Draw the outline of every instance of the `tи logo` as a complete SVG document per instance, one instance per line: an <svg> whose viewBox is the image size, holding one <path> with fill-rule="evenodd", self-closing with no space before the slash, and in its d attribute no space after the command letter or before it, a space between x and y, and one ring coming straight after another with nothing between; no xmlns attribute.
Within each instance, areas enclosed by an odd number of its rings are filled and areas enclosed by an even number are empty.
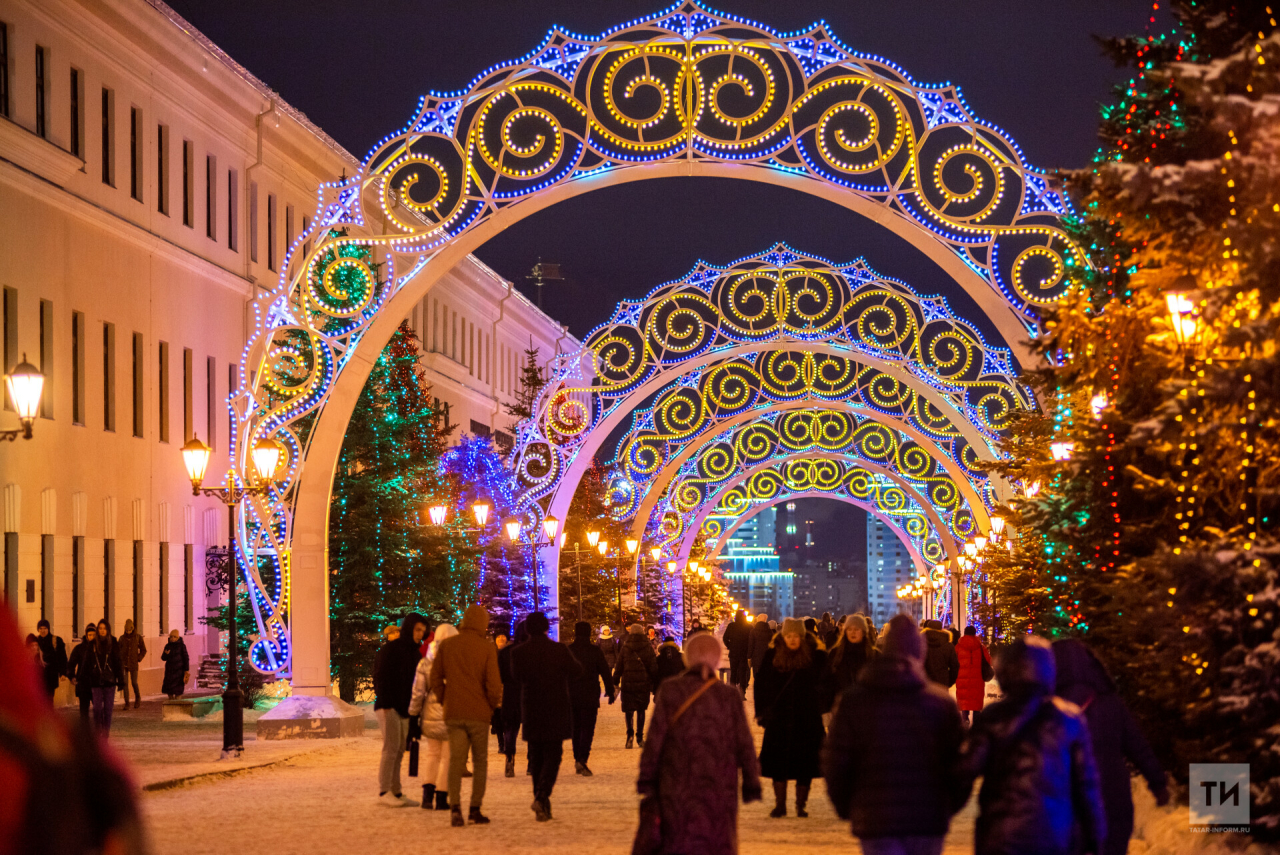
<svg viewBox="0 0 1280 855"><path fill-rule="evenodd" d="M1190 764L1189 820L1192 831L1216 832L1229 831L1247 831L1250 820L1249 764Z"/></svg>

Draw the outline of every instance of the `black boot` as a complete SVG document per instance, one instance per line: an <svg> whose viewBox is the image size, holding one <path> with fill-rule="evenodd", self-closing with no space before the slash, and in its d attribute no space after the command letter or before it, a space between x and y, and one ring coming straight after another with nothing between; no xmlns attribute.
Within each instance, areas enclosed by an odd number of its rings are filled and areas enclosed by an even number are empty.
<svg viewBox="0 0 1280 855"><path fill-rule="evenodd" d="M810 785L802 785L798 783L796 789L796 816L802 818L809 817L806 809L807 801L810 790Z"/></svg>
<svg viewBox="0 0 1280 855"><path fill-rule="evenodd" d="M775 818L785 817L786 813L786 806L787 784L787 780L773 780L773 788L775 796L775 807L770 813L770 817Z"/></svg>
<svg viewBox="0 0 1280 855"><path fill-rule="evenodd" d="M515 776L515 761L514 756L507 756L505 764L505 777L510 778Z"/></svg>
<svg viewBox="0 0 1280 855"><path fill-rule="evenodd" d="M425 810L430 810L435 796L436 788L435 784L423 784L423 794L421 804L421 808Z"/></svg>
<svg viewBox="0 0 1280 855"><path fill-rule="evenodd" d="M634 746L634 737L631 733L627 735L625 747L627 749L632 749Z"/></svg>
<svg viewBox="0 0 1280 855"><path fill-rule="evenodd" d="M465 821L462 814L461 806L455 806L451 808L451 827L461 827L465 826Z"/></svg>
<svg viewBox="0 0 1280 855"><path fill-rule="evenodd" d="M491 821L481 813L480 807L476 806L472 806L469 810L468 821L472 824L487 824Z"/></svg>
<svg viewBox="0 0 1280 855"><path fill-rule="evenodd" d="M447 791L437 790L435 794L435 810L439 811L448 810L450 807L448 801L448 795Z"/></svg>

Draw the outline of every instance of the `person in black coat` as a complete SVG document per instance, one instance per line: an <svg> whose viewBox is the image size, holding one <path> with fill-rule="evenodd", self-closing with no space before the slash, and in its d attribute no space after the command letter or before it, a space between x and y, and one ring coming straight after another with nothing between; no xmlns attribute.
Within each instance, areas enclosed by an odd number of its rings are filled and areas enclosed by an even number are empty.
<svg viewBox="0 0 1280 855"><path fill-rule="evenodd" d="M762 662L755 689L755 716L764 729L760 759L762 776L772 778L776 804L770 815L776 818L786 815L787 781L796 780L796 812L798 817L807 817L806 807L812 779L820 775L819 755L825 734L821 715L820 684L826 656L805 630L802 621L790 618L784 621L782 630Z"/></svg>
<svg viewBox="0 0 1280 855"><path fill-rule="evenodd" d="M587 776L594 775L587 765L589 759L600 705L601 679L610 704L615 703L616 690L611 671L602 652L591 640L591 625L584 621L575 623L575 639L569 646L569 650L583 667L583 674L570 682L570 689L573 723L572 743L576 774Z"/></svg>
<svg viewBox="0 0 1280 855"><path fill-rule="evenodd" d="M511 643L500 650L498 654L498 666L503 689L502 703L498 710L501 717L503 730L502 751L506 758L504 776L515 777L515 758L521 721L520 686L513 676L511 669L511 658L516 647L529 639L524 620L517 622Z"/></svg>
<svg viewBox="0 0 1280 855"><path fill-rule="evenodd" d="M611 672L616 667L618 655L620 651L621 641L613 634L610 626L606 624L601 627L596 645L604 656Z"/></svg>
<svg viewBox="0 0 1280 855"><path fill-rule="evenodd" d="M1129 761L1142 774L1158 805L1165 806L1170 798L1164 771L1133 716L1118 694L1104 666L1087 646L1077 639L1064 639L1052 643L1057 672L1056 691L1059 696L1076 704L1085 714L1092 748L1100 779L1102 799L1106 815L1106 839L1099 855L1125 855L1133 829L1134 817Z"/></svg>
<svg viewBox="0 0 1280 855"><path fill-rule="evenodd" d="M656 676L656 656L640 624L632 624L621 647L614 674L621 691L622 705L627 727L626 748L631 749L637 742L643 749L645 717L650 701L650 694L653 689L653 681Z"/></svg>
<svg viewBox="0 0 1280 855"><path fill-rule="evenodd" d="M67 653L63 639L52 634L49 620L41 619L37 625L37 643L40 649L44 665L42 674L44 690L51 699L58 688L60 680L65 674L68 663Z"/></svg>
<svg viewBox="0 0 1280 855"><path fill-rule="evenodd" d="M733 621L726 629L723 636L723 643L728 653L730 665L730 683L738 687L744 696L750 681L751 671L751 662L748 653L751 635L751 629L746 619L746 612L739 609Z"/></svg>
<svg viewBox="0 0 1280 855"><path fill-rule="evenodd" d="M116 692L123 691L125 676L118 640L112 635L110 623L104 618L97 624L95 641L86 651L80 671L92 694L93 719L96 732L104 738L110 733Z"/></svg>
<svg viewBox="0 0 1280 855"><path fill-rule="evenodd" d="M573 736L573 716L569 682L583 675L584 669L568 648L546 637L551 625L543 612L534 612L527 617L524 625L530 639L513 649L511 663L512 675L520 685L521 697L522 738L527 742L533 781L534 802L533 807L537 820L543 822L552 818L549 798L557 778L563 750L563 741Z"/></svg>
<svg viewBox="0 0 1280 855"><path fill-rule="evenodd" d="M937 620L929 620L923 633L927 645L924 667L927 677L947 689L954 686L959 675L959 660L949 634L943 630L941 622Z"/></svg>
<svg viewBox="0 0 1280 855"><path fill-rule="evenodd" d="M375 694L374 710L382 731L383 742L379 768L379 797L388 807L416 806L418 802L404 798L401 785L401 763L407 744L410 727L409 708L417 666L422 657L420 647L429 627L423 616L413 611L403 619L399 636L383 645L376 654L373 671L373 686Z"/></svg>
<svg viewBox="0 0 1280 855"><path fill-rule="evenodd" d="M748 657L754 675L758 683L761 665L775 634L774 630L770 627L767 614L761 613L756 615L755 620L751 625L748 643Z"/></svg>
<svg viewBox="0 0 1280 855"><path fill-rule="evenodd" d="M829 797L840 818L849 820L866 853L878 850L940 854L951 815L958 806L952 804L955 785L953 774L962 741L963 727L957 705L945 690L928 680L922 670L924 642L909 616L899 615L890 621L884 636L883 653L871 659L855 682L841 693L823 751L822 764ZM915 848L905 849L903 838L914 839Z"/></svg>
<svg viewBox="0 0 1280 855"><path fill-rule="evenodd" d="M957 805L966 801L976 777L984 778L979 794L979 814L975 826L975 855L1033 852L1039 855L1074 855L1078 853L1100 853L1106 837L1106 818L1087 725L1077 706L1054 695L1056 670L1051 644L1038 636L1021 636L1000 653L995 664L996 678L1006 697L986 708L971 729L959 762Z"/></svg>
<svg viewBox="0 0 1280 855"><path fill-rule="evenodd" d="M654 683L654 692L655 698L663 682L684 672L685 668L684 658L681 649L671 636L667 636L657 650Z"/></svg>
<svg viewBox="0 0 1280 855"><path fill-rule="evenodd" d="M822 707L824 715L831 712L835 703L847 689L853 686L862 668L879 654L871 639L869 627L864 616L855 613L845 620L839 637L828 651L826 665L823 676Z"/></svg>
<svg viewBox="0 0 1280 855"><path fill-rule="evenodd" d="M188 652L178 630L173 628L160 658L166 663L162 686L162 691L171 699L179 698L184 693L190 669Z"/></svg>
<svg viewBox="0 0 1280 855"><path fill-rule="evenodd" d="M87 725L91 719L92 688L88 680L88 670L85 660L91 644L96 639L97 629L95 624L90 623L85 628L82 642L73 649L68 659L67 674L74 687L76 696L79 701L80 719Z"/></svg>

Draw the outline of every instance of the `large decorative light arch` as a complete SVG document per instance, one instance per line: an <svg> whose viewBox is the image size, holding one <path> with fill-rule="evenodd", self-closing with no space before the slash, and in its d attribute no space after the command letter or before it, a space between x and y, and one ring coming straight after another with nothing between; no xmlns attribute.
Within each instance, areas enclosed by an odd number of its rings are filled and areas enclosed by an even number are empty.
<svg viewBox="0 0 1280 855"><path fill-rule="evenodd" d="M815 194L873 219L921 249L964 288L1023 361L1035 358L1018 344L1034 326L1035 305L1056 300L1068 288L1069 268L1084 263L1084 254L1061 225L1070 206L1005 133L975 117L955 86L921 84L889 61L851 51L820 26L788 34L684 2L592 38L554 29L537 49L518 60L488 69L463 92L426 97L410 124L384 139L351 178L323 187L313 227L290 247L278 288L255 301L255 328L241 366L251 381L232 401L236 424L234 471L248 471L248 451L260 437L277 437L289 450L289 468L277 491L242 508L240 566L251 588L262 635L250 654L263 671L291 668L295 694L328 692L327 515L332 478L345 427L378 351L412 304L471 250L522 217L574 195L633 180L688 175L746 178ZM804 310L780 323L798 341L827 336ZM524 476L533 471L526 444Z"/></svg>

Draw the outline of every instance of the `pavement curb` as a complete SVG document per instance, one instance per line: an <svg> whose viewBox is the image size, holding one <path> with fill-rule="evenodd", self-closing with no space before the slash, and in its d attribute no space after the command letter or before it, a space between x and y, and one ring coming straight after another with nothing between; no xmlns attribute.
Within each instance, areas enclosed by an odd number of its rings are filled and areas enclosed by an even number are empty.
<svg viewBox="0 0 1280 855"><path fill-rule="evenodd" d="M176 788L203 780L217 778L230 778L240 774L271 767L288 762L299 757L320 753L340 746L334 745L307 751L302 751L269 761L230 769L208 771L185 776L148 783L141 787L142 792L159 792Z"/></svg>

